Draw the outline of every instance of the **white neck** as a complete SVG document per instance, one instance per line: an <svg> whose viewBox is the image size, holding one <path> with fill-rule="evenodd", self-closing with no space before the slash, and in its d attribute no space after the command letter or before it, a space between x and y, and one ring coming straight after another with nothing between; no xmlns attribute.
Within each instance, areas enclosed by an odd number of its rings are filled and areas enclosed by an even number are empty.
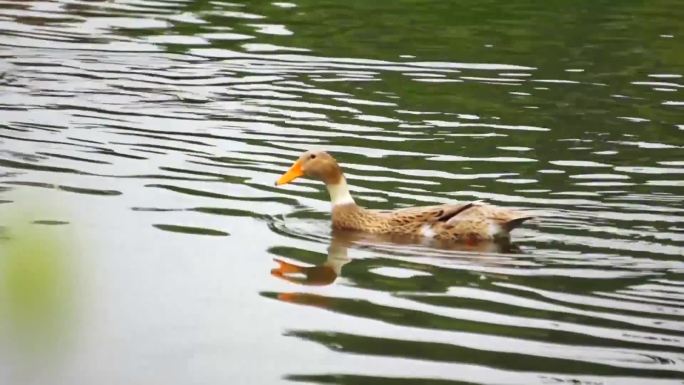
<svg viewBox="0 0 684 385"><path fill-rule="evenodd" d="M355 203L349 191L348 186L344 177L341 177L340 181L336 184L330 184L326 186L329 192L331 202L333 206L340 205L351 204Z"/></svg>

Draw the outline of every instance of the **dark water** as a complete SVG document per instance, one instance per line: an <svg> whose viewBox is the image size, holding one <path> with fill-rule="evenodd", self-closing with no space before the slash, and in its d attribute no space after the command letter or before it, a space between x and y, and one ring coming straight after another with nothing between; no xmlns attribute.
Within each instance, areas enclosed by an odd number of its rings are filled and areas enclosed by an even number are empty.
<svg viewBox="0 0 684 385"><path fill-rule="evenodd" d="M72 239L70 321L48 351L32 362L16 358L17 345L0 344L0 382L9 384L263 384L295 382L327 384L684 384L684 80L684 8L679 0L542 2L466 1L298 1L294 2L152 1L1 1L0 17L0 220L6 228L17 211L26 211L32 227L62 239ZM305 181L279 189L272 184L300 152L310 148L327 148L344 164L357 202L374 209L475 199L541 212L544 218L515 232L516 253L493 249L443 250L416 245L387 244L330 234L327 195L318 183Z"/></svg>

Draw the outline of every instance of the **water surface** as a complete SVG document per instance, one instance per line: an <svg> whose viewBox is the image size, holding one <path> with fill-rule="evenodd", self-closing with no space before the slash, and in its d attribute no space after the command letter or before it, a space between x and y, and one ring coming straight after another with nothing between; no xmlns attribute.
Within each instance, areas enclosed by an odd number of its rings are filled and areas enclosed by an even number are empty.
<svg viewBox="0 0 684 385"><path fill-rule="evenodd" d="M67 312L68 326L34 362L16 358L16 345L0 345L0 382L16 384L151 384L283 383L354 384L681 384L684 373L684 122L682 116L684 10L677 0L557 3L485 1L298 1L294 2L152 1L0 1L0 226L9 227L17 211L25 211L32 228L72 242L74 287ZM343 163L357 203L378 209L476 199L538 212L543 218L514 232L513 247L440 248L384 242L330 233L327 194L318 182L304 181L276 189L272 184L302 151L312 148L328 149Z"/></svg>

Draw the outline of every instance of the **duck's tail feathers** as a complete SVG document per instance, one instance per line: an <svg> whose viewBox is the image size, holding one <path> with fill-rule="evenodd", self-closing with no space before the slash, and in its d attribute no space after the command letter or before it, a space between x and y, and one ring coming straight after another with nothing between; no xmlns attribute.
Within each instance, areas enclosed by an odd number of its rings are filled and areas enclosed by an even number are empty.
<svg viewBox="0 0 684 385"><path fill-rule="evenodd" d="M523 217L520 217L510 220L506 222L502 223L502 227L503 227L505 231L509 232L518 227L524 222L526 221L535 218L532 216L527 216Z"/></svg>

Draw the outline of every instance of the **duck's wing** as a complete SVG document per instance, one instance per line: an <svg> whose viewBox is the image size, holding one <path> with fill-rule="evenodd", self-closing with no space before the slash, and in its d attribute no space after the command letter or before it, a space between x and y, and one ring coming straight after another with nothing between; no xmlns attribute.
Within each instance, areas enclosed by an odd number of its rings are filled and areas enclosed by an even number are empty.
<svg viewBox="0 0 684 385"><path fill-rule="evenodd" d="M432 225L441 222L446 223L455 217L474 206L477 203L470 202L461 204L448 204L431 206L415 207L400 209L381 213L387 218L388 225L401 227L412 226L419 228L425 225Z"/></svg>
<svg viewBox="0 0 684 385"><path fill-rule="evenodd" d="M534 218L531 214L508 208L495 206L487 204L476 204L466 211L449 219L447 224L441 228L452 237L463 237L464 235L471 239L484 239L507 238L510 232L527 220Z"/></svg>

